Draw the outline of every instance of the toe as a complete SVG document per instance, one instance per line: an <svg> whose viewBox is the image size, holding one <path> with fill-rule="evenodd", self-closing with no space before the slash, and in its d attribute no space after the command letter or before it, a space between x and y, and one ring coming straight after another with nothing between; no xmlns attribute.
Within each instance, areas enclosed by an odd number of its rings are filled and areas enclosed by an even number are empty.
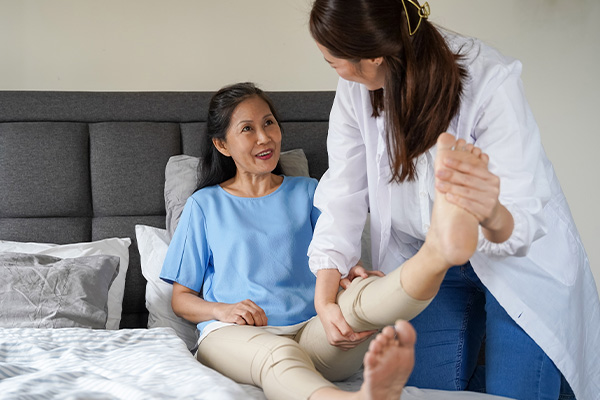
<svg viewBox="0 0 600 400"><path fill-rule="evenodd" d="M439 150L448 149L452 149L452 148L456 143L456 139L452 134L448 133L444 133L440 134L437 140L437 146Z"/></svg>

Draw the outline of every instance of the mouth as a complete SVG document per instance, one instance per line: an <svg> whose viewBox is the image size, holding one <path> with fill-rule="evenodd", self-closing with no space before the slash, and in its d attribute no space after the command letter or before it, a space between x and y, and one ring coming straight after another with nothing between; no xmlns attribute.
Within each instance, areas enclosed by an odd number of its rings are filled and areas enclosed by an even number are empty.
<svg viewBox="0 0 600 400"><path fill-rule="evenodd" d="M261 152L255 155L257 156L254 157L260 158L258 159L265 160L270 159L273 155L273 150L269 149L266 150Z"/></svg>

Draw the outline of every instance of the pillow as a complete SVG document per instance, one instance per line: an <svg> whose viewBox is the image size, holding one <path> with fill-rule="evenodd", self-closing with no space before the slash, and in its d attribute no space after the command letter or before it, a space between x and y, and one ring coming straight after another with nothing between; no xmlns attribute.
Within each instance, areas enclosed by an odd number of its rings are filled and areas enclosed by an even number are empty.
<svg viewBox="0 0 600 400"><path fill-rule="evenodd" d="M192 350L196 347L198 338L198 331L195 324L175 315L171 306L172 286L159 278L170 240L167 230L143 225L136 225L135 230L140 254L142 274L147 281L145 296L147 308L149 312L148 323L148 328L165 327L170 327L174 329L179 337L186 343L188 349Z"/></svg>
<svg viewBox="0 0 600 400"><path fill-rule="evenodd" d="M19 253L1 253L0 258L0 302L2 309L0 316L0 326L7 328L58 328L71 327L104 328L107 320L107 305L109 288L118 272L119 258L115 256L94 256L63 259L46 255Z"/></svg>
<svg viewBox="0 0 600 400"><path fill-rule="evenodd" d="M197 172L200 158L186 155L178 155L170 158L166 166L165 173L165 187L164 191L166 214L166 228L170 237L172 237L188 197L194 193L197 187L198 177ZM284 174L290 176L309 176L308 162L303 149L295 149L286 152L282 152L280 156L280 164Z"/></svg>
<svg viewBox="0 0 600 400"><path fill-rule="evenodd" d="M122 304L125 285L125 279L128 267L129 257L129 252L128 248L131 243L131 239L127 238L110 238L92 242L85 242L61 245L42 243L26 243L6 241L0 241L0 253L5 252L11 252L47 255L64 258L73 258L85 256L100 255L118 256L120 260L118 274L110 288L108 294L108 317L106 323L106 329L119 329L122 309Z"/></svg>

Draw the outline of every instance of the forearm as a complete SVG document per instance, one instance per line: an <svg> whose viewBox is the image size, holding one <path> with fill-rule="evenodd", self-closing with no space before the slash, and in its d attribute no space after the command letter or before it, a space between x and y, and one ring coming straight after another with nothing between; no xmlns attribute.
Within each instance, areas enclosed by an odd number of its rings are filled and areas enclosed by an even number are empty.
<svg viewBox="0 0 600 400"><path fill-rule="evenodd" d="M196 324L203 321L217 319L218 309L222 305L219 303L209 302L192 293L180 293L176 294L174 293L171 304L174 312L178 316Z"/></svg>
<svg viewBox="0 0 600 400"><path fill-rule="evenodd" d="M317 271L317 277L315 289L315 307L318 314L327 304L335 303L339 289L339 285L341 277L341 273L336 269L324 269Z"/></svg>
<svg viewBox="0 0 600 400"><path fill-rule="evenodd" d="M481 223L482 231L486 239L494 243L501 243L509 239L514 229L514 220L512 215L507 208L500 204L499 205L498 210L494 218L489 221L485 221Z"/></svg>

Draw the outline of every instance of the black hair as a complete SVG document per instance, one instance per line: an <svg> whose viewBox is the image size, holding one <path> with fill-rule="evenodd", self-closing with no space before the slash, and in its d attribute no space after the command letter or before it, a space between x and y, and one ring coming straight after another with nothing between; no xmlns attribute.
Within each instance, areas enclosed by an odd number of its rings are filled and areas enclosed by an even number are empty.
<svg viewBox="0 0 600 400"><path fill-rule="evenodd" d="M236 165L232 158L226 156L219 152L213 143L213 139L218 139L224 141L231 122L232 114L240 103L254 96L258 97L267 103L274 118L281 129L280 119L270 98L259 88L250 82L232 84L222 88L214 94L210 101L207 119L207 132L205 136L205 142L202 147L198 173L198 185L197 190L224 182L234 177L236 173ZM273 173L281 175L281 168L279 162Z"/></svg>
<svg viewBox="0 0 600 400"><path fill-rule="evenodd" d="M463 85L468 73L458 62L462 57L452 51L436 27L421 15L422 10L417 0L413 0L413 4L399 0L315 0L311 12L309 26L313 38L330 52L332 56L357 63L361 60L382 57L386 66L385 88L370 92L374 118L385 111L388 151L392 172L392 181L400 182L416 179L415 159L435 144L438 136L447 129L452 119L459 110ZM409 19L413 30L409 31Z"/></svg>

